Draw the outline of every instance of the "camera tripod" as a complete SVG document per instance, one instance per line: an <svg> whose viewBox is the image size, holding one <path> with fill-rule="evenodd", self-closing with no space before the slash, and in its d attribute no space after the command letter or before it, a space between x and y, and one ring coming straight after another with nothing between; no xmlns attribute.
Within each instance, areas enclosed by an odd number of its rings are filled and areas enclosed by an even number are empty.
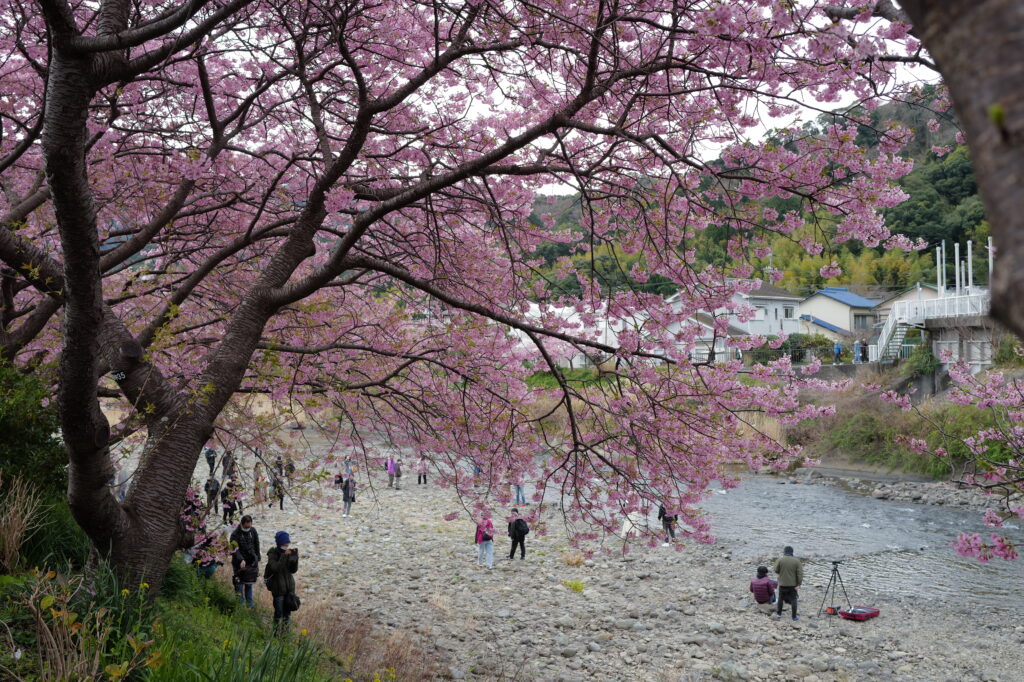
<svg viewBox="0 0 1024 682"><path fill-rule="evenodd" d="M825 610L825 604L828 603L830 608L825 611L829 615L837 615L833 607L836 597L836 590L837 586L841 588L847 602L848 608L852 608L852 604L849 599L839 568L840 561L832 561L832 570L829 582L826 586L822 602L818 610L817 615L821 614L822 610ZM831 601L829 598L831 591Z"/></svg>

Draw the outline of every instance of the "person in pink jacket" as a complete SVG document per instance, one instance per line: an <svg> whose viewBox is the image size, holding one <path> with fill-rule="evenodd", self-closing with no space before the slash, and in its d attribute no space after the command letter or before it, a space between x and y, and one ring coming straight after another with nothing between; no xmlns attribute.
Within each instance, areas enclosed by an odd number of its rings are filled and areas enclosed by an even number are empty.
<svg viewBox="0 0 1024 682"><path fill-rule="evenodd" d="M493 568L494 527L489 513L485 512L481 521L477 524L475 537L475 541L478 547L478 565L483 565L486 563L488 570Z"/></svg>
<svg viewBox="0 0 1024 682"><path fill-rule="evenodd" d="M395 470L395 460L393 456L389 456L386 463L386 470L388 477L388 488L394 488Z"/></svg>

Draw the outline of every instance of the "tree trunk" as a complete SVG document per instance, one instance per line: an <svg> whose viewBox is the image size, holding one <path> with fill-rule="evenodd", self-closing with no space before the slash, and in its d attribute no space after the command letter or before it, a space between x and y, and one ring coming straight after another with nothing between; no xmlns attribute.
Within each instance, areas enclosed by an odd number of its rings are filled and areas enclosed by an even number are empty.
<svg viewBox="0 0 1024 682"><path fill-rule="evenodd" d="M956 113L964 127L981 193L998 252L992 283L992 315L1024 338L1024 331L1024 233L1020 223L1024 203L1024 36L1024 3L1020 0L907 0L901 3L914 23L916 32L936 61L950 92Z"/></svg>

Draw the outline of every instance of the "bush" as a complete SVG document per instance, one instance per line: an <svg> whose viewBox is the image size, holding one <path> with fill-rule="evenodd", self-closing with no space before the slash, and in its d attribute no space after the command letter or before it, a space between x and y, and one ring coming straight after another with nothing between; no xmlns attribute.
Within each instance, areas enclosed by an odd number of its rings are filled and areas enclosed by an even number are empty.
<svg viewBox="0 0 1024 682"><path fill-rule="evenodd" d="M21 552L24 542L32 537L41 527L40 513L42 504L35 489L23 479L17 476L6 482L0 470L0 489L3 493L0 503L0 572L12 573L17 569L21 560Z"/></svg>
<svg viewBox="0 0 1024 682"><path fill-rule="evenodd" d="M602 381L597 370L589 368L579 368L577 369L563 369L562 374L568 384L584 385L590 383ZM538 388L555 389L559 388L558 381L553 372L547 371L541 371L533 374L527 378L527 386L534 388Z"/></svg>
<svg viewBox="0 0 1024 682"><path fill-rule="evenodd" d="M994 356L994 364L1003 367L1019 367L1024 366L1024 349L1022 349L1021 342L1017 337L1011 334L1004 334L999 339Z"/></svg>
<svg viewBox="0 0 1024 682"><path fill-rule="evenodd" d="M24 373L7 362L0 361L0 453L4 454L0 466L8 476L23 478L36 486L46 501L62 498L67 488L66 455L63 447L57 436L59 432L59 418L55 405L49 403L51 391L40 375Z"/></svg>
<svg viewBox="0 0 1024 682"><path fill-rule="evenodd" d="M932 352L929 344L922 343L916 347L907 359L900 366L901 375L906 378L911 378L932 375L941 367L941 363Z"/></svg>

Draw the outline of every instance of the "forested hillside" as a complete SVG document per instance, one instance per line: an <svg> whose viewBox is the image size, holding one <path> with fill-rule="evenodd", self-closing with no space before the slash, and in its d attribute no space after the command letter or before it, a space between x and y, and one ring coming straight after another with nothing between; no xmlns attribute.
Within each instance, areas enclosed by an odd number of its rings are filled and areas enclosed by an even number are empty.
<svg viewBox="0 0 1024 682"><path fill-rule="evenodd" d="M781 285L796 293L809 294L823 286L846 286L872 296L903 289L917 282L935 282L935 246L945 239L951 255L953 242L960 242L962 251L969 239L982 246L990 235L967 147L956 142L956 125L949 114L938 113L934 92L926 89L918 103L890 103L870 113L871 125L860 126L857 141L874 154L878 139L878 131L895 122L912 129L914 136L902 152L914 161L914 170L899 182L909 199L883 214L892 232L923 239L929 247L916 254L865 248L858 243L827 243L824 253L811 256L799 243L802 238L828 232L830 216L803 214L807 225L788 236L776 235L771 241L771 257L752 261L757 273L770 267L783 271ZM621 249L612 233L604 243L588 243L578 240L545 243L535 253L543 263L537 270L537 277L556 284L552 289L577 294L581 287L575 276L558 277L557 259L569 256L582 270L593 273L604 289L629 287L665 294L673 292L672 284L656 278L639 284L629 276L631 268L643 259L642 254L627 254ZM538 197L531 220L541 226L547 217L555 231L580 235L581 204L577 196L543 197ZM697 263L723 265L730 263L724 247L727 235L713 225L698 235L695 241ZM987 252L976 248L974 270L977 283L984 284L987 277ZM782 213L801 208L795 199L777 199L766 202L766 207ZM802 128L803 134L818 134L832 116L825 114ZM819 269L836 259L844 271L838 277L822 278Z"/></svg>

